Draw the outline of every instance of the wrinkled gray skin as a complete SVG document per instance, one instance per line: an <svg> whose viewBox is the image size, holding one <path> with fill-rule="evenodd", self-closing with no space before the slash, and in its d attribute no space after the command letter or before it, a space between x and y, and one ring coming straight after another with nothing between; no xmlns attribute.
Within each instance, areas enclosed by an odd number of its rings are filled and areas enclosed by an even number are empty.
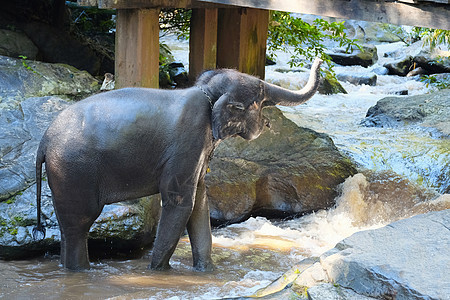
<svg viewBox="0 0 450 300"><path fill-rule="evenodd" d="M61 232L61 262L64 267L74 270L89 269L87 238L90 227L101 212L105 204L162 193L162 211L153 250L151 269L169 269L169 261L183 232L187 228L192 247L193 265L196 270L212 270L210 220L204 180L208 163L214 148L222 140L231 136L240 136L248 140L257 139L267 122L262 113L262 107L269 105L297 105L304 102L314 95L318 87L321 60L315 60L308 83L301 91L295 93L270 84L254 77L231 70L218 70L205 72L198 79L195 87L179 90L163 90L139 88L128 88L97 94L68 107L52 123L42 138L37 154L36 168L38 215L37 231L44 231L40 219L40 198L42 165L45 161L49 185L52 191L54 205Z"/></svg>

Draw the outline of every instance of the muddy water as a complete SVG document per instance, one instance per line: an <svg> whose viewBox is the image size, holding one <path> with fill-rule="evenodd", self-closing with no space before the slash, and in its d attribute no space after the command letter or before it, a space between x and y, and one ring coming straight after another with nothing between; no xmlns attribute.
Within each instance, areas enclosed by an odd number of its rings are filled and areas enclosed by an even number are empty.
<svg viewBox="0 0 450 300"><path fill-rule="evenodd" d="M185 237L181 240L171 262L173 269L167 272L155 272L146 269L149 262L150 250L143 258L131 260L104 260L93 262L91 270L79 273L66 271L61 268L57 256L51 256L25 261L0 261L0 299L198 299L214 299L226 297L249 296L280 276L293 265L306 257L317 256L331 248L342 239L360 230L380 227L394 220L425 212L450 208L450 198L441 197L437 200L424 202L433 198L437 195L390 173L357 174L345 182L335 208L291 220L270 221L264 218L251 218L245 222L213 230L213 259L217 267L216 271L204 274L192 271L190 267L192 263L189 240Z"/></svg>

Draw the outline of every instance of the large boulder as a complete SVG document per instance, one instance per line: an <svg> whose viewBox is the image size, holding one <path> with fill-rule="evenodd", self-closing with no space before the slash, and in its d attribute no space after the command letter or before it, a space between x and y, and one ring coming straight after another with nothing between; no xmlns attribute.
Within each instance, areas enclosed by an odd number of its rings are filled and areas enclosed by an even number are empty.
<svg viewBox="0 0 450 300"><path fill-rule="evenodd" d="M38 55L38 48L34 44L24 33L20 32L3 29L0 29L0 55L12 57L17 58L20 56L24 56L30 59L35 60Z"/></svg>
<svg viewBox="0 0 450 300"><path fill-rule="evenodd" d="M401 126L405 126L415 130L419 129L428 133L434 138L429 143L429 148L422 151L423 157L417 161L413 158L417 172L441 193L450 193L450 178L448 175L450 171L450 153L448 150L450 146L450 120L448 117L450 113L450 90L447 89L428 94L403 97L387 97L378 101L376 105L370 108L366 114L366 118L362 120L362 124L366 126L371 126L389 128Z"/></svg>
<svg viewBox="0 0 450 300"><path fill-rule="evenodd" d="M210 164L210 172L206 177L207 193L210 201L211 215L214 224L221 224L241 221L252 215L271 217L285 217L305 213L332 206L337 193L336 187L356 171L352 163L341 155L329 137L306 128L300 128L284 116L278 108L265 108L264 113L270 120L272 129L266 129L257 140L249 142L239 138L234 138L226 140L219 145Z"/></svg>
<svg viewBox="0 0 450 300"><path fill-rule="evenodd" d="M333 49L332 51L327 53L335 63L344 66L360 65L364 67L368 67L376 63L378 59L377 50L376 46L368 45L364 45L361 50L355 49L349 53L347 53L346 49L340 48Z"/></svg>
<svg viewBox="0 0 450 300"><path fill-rule="evenodd" d="M388 69L390 75L406 76L411 70L412 62L412 57L408 55L409 56L404 56L393 61L388 63L384 64L384 67Z"/></svg>
<svg viewBox="0 0 450 300"><path fill-rule="evenodd" d="M450 293L450 286L447 281L450 262L448 251L450 247L450 236L447 225L450 224L450 210L443 211L426 214L395 222L380 229L359 232L337 244L334 249L330 250L322 256L319 265L327 275L327 281L345 289L349 289L361 295L376 298L389 297L397 299L445 299ZM298 282L303 281L299 277Z"/></svg>
<svg viewBox="0 0 450 300"><path fill-rule="evenodd" d="M416 74L424 74L428 75L433 74L450 73L450 60L449 56L450 52L446 45L439 45L439 47L432 48L424 47L422 41L415 43L408 47L399 49L394 52L386 55L394 57L394 61L387 62L384 66L389 70L389 74L394 75L405 76L409 74L409 76L414 69Z"/></svg>
<svg viewBox="0 0 450 300"><path fill-rule="evenodd" d="M356 20L345 20L344 25L345 26L347 35L351 38L356 39L365 43L373 42L378 43L382 43L386 42L389 43L401 41L400 36L393 32L401 28L394 25L388 25L383 23L362 21Z"/></svg>
<svg viewBox="0 0 450 300"><path fill-rule="evenodd" d="M420 67L425 70L426 74L446 73L450 73L450 51L444 51L437 49L430 50L429 48L423 48L418 54L413 57L413 62L415 65L415 67Z"/></svg>
<svg viewBox="0 0 450 300"><path fill-rule="evenodd" d="M433 93L406 97L387 97L379 100L375 106L369 108L365 118L362 122L365 126L388 127L394 127L407 125L410 126L419 125L423 127L434 129L442 135L448 137L450 136L450 121L448 117L450 114L450 89L445 89Z"/></svg>
<svg viewBox="0 0 450 300"><path fill-rule="evenodd" d="M2 56L0 56L0 109L16 109L19 103L24 99L31 97L40 97L50 95L57 95L71 97L80 97L91 94L98 91L100 87L99 82L86 71L81 71L69 65L44 63L25 59L18 59Z"/></svg>
<svg viewBox="0 0 450 300"><path fill-rule="evenodd" d="M281 295L286 298L296 295L303 294L308 300L335 299L351 300L356 299L364 300L375 299L447 299L450 294L450 286L447 280L450 262L448 251L450 244L450 237L448 225L450 221L450 194L446 198L438 201L446 203L443 210L420 215L397 221L379 229L360 231L338 243L334 248L326 252L318 258L305 259L266 288L259 291L254 295L270 295L274 299Z"/></svg>

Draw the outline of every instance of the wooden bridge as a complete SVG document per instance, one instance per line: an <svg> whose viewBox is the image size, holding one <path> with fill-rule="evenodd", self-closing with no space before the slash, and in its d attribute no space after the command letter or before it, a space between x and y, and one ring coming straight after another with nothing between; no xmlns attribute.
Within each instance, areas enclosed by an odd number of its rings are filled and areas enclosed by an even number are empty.
<svg viewBox="0 0 450 300"><path fill-rule="evenodd" d="M132 86L159 87L159 12L161 8L192 8L189 63L190 77L195 78L203 69L224 68L235 68L243 72L264 78L266 44L269 18L269 10L276 10L302 13L341 18L443 29L450 30L450 0L284 0L83 0L77 0L81 6L96 6L100 8L117 9L115 67L116 87Z"/></svg>

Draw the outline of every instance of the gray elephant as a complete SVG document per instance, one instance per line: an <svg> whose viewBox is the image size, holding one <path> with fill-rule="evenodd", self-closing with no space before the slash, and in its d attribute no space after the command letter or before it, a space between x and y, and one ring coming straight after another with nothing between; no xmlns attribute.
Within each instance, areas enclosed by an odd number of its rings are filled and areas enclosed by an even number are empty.
<svg viewBox="0 0 450 300"><path fill-rule="evenodd" d="M183 232L187 227L192 249L194 270L213 270L211 255L212 244L209 211L204 180L208 164L214 149L220 141L232 136L238 136L251 141L259 136L267 122L262 113L262 107L270 105L298 105L312 97L318 88L321 59L315 59L307 85L298 92L289 91L251 76L227 69L208 71L200 75L195 85L191 88L176 90L164 90L140 88L126 88L93 95L69 107L60 114L49 127L41 140L37 153L36 167L38 223L35 232L45 232L40 219L42 165L45 161L48 180L52 193L53 203L61 232L61 262L64 267L74 270L89 269L87 242L89 229L101 212L105 204L161 193L162 201L162 210L152 254L151 269L169 269L169 261Z"/></svg>

